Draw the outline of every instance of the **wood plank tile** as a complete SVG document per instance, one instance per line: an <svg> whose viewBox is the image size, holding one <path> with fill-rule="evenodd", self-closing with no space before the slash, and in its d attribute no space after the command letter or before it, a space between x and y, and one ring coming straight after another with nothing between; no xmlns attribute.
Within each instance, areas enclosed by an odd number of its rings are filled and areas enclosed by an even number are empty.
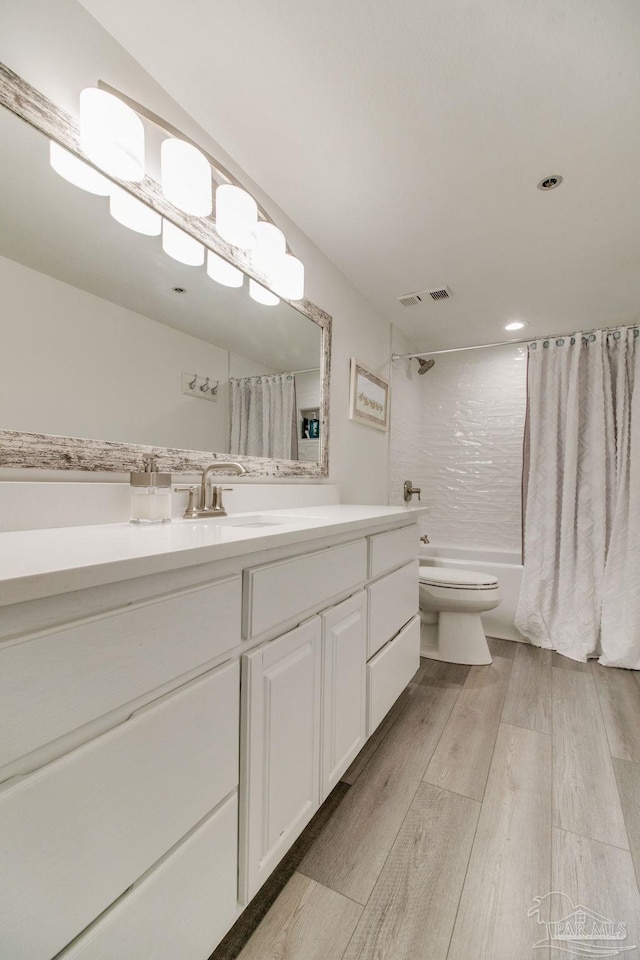
<svg viewBox="0 0 640 960"><path fill-rule="evenodd" d="M512 660L496 657L492 665L472 667L426 773L424 779L428 782L474 799L481 800L483 795L505 697L512 664Z"/></svg>
<svg viewBox="0 0 640 960"><path fill-rule="evenodd" d="M451 664L443 661L431 660L427 662L431 665L422 678L422 682L429 686L441 683L445 685L462 687L466 681L471 668L470 666L462 664Z"/></svg>
<svg viewBox="0 0 640 960"><path fill-rule="evenodd" d="M292 877L239 956L239 960L340 960L349 942L362 911L361 906L297 873Z"/></svg>
<svg viewBox="0 0 640 960"><path fill-rule="evenodd" d="M456 685L428 685L428 674L412 695L407 705L339 807L334 816L305 858L299 868L302 873L363 904L368 900L400 827L415 795L419 783L461 689Z"/></svg>
<svg viewBox="0 0 640 960"><path fill-rule="evenodd" d="M626 938L619 942L620 947L640 946L640 896L629 852L562 830L553 829L553 890L562 892L576 906L580 906L616 923L627 923ZM558 915L551 919L560 919L571 911L571 903L567 901L555 908ZM596 945L610 947L618 945L610 942L595 941L584 946L591 949ZM637 949L619 955L633 957L638 956ZM578 956L587 956L586 951Z"/></svg>
<svg viewBox="0 0 640 960"><path fill-rule="evenodd" d="M527 915L532 897L548 891L551 878L551 738L547 735L501 723L466 879L447 960L524 960L549 957L546 951L532 950L535 926Z"/></svg>
<svg viewBox="0 0 640 960"><path fill-rule="evenodd" d="M631 854L635 867L637 881L640 885L640 765L614 758L613 764L623 812Z"/></svg>
<svg viewBox="0 0 640 960"><path fill-rule="evenodd" d="M640 687L636 673L632 671L603 666L592 660L592 669L612 756L622 759L640 763Z"/></svg>
<svg viewBox="0 0 640 960"><path fill-rule="evenodd" d="M295 872L299 864L322 831L350 788L346 783L339 782L324 802L305 829L225 936L208 960L235 960Z"/></svg>
<svg viewBox="0 0 640 960"><path fill-rule="evenodd" d="M515 658L517 646L521 645L517 642L499 638L487 637L488 646L492 657L500 656L509 659Z"/></svg>
<svg viewBox="0 0 640 960"><path fill-rule="evenodd" d="M552 651L552 667L555 667L559 669L570 670L586 673L590 672L590 662L581 662L573 660L560 654L555 651Z"/></svg>
<svg viewBox="0 0 640 960"><path fill-rule="evenodd" d="M418 791L344 956L344 960L445 960L480 810L478 802L423 783Z"/></svg>
<svg viewBox="0 0 640 960"><path fill-rule="evenodd" d="M592 675L554 668L552 680L553 698L553 825L607 844L629 849L608 743Z"/></svg>
<svg viewBox="0 0 640 960"><path fill-rule="evenodd" d="M388 732L409 702L413 692L430 669L433 662L421 657L420 667L408 685L395 702L385 717L368 740L341 779L350 785L354 784Z"/></svg>
<svg viewBox="0 0 640 960"><path fill-rule="evenodd" d="M543 733L551 733L551 651L539 648L529 644L520 643L517 647L502 715L502 721L510 725L520 726Z"/></svg>

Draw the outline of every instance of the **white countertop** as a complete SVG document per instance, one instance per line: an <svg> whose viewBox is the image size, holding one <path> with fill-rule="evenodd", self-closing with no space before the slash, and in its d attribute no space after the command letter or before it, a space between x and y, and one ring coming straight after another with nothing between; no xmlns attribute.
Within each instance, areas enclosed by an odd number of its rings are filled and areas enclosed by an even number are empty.
<svg viewBox="0 0 640 960"><path fill-rule="evenodd" d="M204 519L145 526L123 523L8 532L0 532L0 606L181 568L317 539L335 534L365 529L373 525L394 527L403 519L416 519L423 509L418 506L327 505L231 515L223 519Z"/></svg>

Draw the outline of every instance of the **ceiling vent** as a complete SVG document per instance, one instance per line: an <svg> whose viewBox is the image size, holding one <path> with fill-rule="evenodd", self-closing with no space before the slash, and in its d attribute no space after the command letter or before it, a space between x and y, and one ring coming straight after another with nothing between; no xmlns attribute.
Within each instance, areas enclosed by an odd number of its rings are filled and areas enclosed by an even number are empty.
<svg viewBox="0 0 640 960"><path fill-rule="evenodd" d="M402 296L398 298L399 303L404 307L410 307L419 305L422 301L422 297L418 294L408 294Z"/></svg>
<svg viewBox="0 0 640 960"><path fill-rule="evenodd" d="M434 301L440 301L450 299L452 295L448 287L441 287L423 291L416 293L409 293L398 298L398 302L404 307L413 307L422 304L428 296Z"/></svg>

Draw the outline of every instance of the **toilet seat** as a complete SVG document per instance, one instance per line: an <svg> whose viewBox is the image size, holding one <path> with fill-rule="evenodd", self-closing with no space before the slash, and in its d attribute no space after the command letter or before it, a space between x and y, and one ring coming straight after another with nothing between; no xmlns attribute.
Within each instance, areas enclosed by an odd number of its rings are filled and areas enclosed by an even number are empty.
<svg viewBox="0 0 640 960"><path fill-rule="evenodd" d="M419 569L419 581L423 584L445 589L468 590L495 590L498 586L498 579L493 575L470 570L428 566L422 564Z"/></svg>

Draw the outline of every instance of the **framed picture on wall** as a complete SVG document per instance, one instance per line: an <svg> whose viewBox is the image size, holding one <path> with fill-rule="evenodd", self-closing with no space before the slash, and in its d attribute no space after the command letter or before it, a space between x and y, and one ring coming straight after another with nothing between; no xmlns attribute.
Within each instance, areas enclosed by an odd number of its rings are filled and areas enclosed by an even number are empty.
<svg viewBox="0 0 640 960"><path fill-rule="evenodd" d="M389 381L354 358L351 358L350 399L350 419L373 427L383 431L388 431L389 415Z"/></svg>

